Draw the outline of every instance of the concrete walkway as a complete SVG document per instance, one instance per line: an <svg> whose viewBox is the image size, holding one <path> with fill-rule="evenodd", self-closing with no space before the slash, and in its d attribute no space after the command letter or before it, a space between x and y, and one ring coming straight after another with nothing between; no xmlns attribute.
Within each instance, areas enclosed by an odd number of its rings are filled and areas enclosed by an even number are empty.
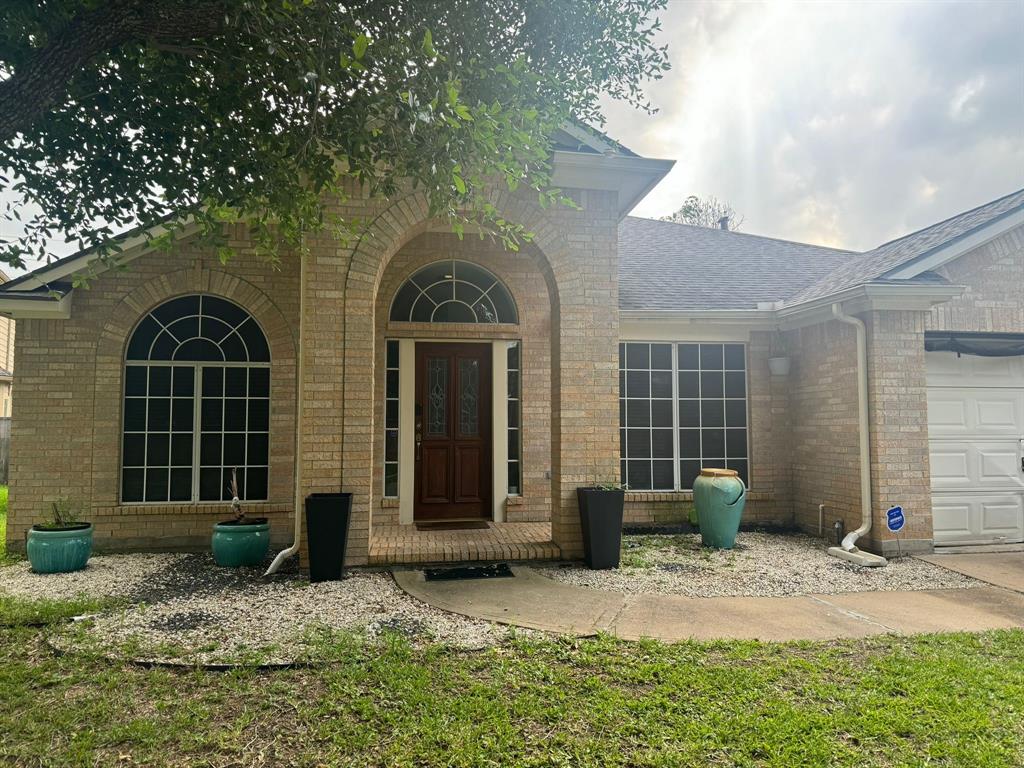
<svg viewBox="0 0 1024 768"><path fill-rule="evenodd" d="M630 640L648 637L670 642L689 639L823 640L891 633L905 634L1024 627L1024 563L1016 563L1010 558L1024 559L1017 555L944 555L928 561L986 580L988 585L962 589L919 591L869 592L783 597L729 597L699 598L658 594L633 595L583 588L554 581L527 567L512 567L515 578L425 582L422 571L394 571L395 580L406 592L431 605L455 613L516 626L582 636L605 632ZM974 558L995 558L974 563Z"/></svg>

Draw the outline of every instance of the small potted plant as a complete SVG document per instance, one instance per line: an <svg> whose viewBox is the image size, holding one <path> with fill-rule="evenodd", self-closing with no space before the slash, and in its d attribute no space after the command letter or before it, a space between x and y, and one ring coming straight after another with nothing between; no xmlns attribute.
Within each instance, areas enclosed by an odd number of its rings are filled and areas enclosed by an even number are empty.
<svg viewBox="0 0 1024 768"><path fill-rule="evenodd" d="M34 525L28 533L26 549L32 570L37 573L66 573L83 569L90 558L93 540L93 527L91 523L80 521L70 500L61 497L51 503L50 515L44 523Z"/></svg>
<svg viewBox="0 0 1024 768"><path fill-rule="evenodd" d="M269 533L270 527L267 518L250 518L244 512L239 497L236 469L233 469L229 489L232 496L231 510L234 515L232 519L215 524L211 542L214 559L218 566L225 567L258 566L263 562L269 549Z"/></svg>
<svg viewBox="0 0 1024 768"><path fill-rule="evenodd" d="M618 568L620 559L622 528L625 485L613 482L577 488L577 494L583 539L585 562L590 569L603 569Z"/></svg>

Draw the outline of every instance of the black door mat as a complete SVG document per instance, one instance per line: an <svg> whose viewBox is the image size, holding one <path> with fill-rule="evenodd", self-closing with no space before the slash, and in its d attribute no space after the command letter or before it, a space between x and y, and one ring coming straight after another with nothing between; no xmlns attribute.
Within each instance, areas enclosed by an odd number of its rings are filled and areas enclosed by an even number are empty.
<svg viewBox="0 0 1024 768"><path fill-rule="evenodd" d="M445 568L424 568L425 581L503 578L515 577L508 564L504 563L476 566L465 566Z"/></svg>
<svg viewBox="0 0 1024 768"><path fill-rule="evenodd" d="M489 522L484 520L467 520L463 521L441 521L435 522L423 521L414 523L418 531L439 531L462 530L470 530L485 529L489 528Z"/></svg>

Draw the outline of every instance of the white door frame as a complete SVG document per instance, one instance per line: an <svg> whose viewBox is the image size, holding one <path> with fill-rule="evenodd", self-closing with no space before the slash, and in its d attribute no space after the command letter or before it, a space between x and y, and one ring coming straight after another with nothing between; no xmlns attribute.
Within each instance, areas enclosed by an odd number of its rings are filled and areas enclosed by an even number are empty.
<svg viewBox="0 0 1024 768"><path fill-rule="evenodd" d="M492 521L504 523L506 502L508 496L507 349L518 341L508 340L425 338L399 338L399 479L399 524L408 525L414 523L415 483L415 409L416 343L492 343Z"/></svg>

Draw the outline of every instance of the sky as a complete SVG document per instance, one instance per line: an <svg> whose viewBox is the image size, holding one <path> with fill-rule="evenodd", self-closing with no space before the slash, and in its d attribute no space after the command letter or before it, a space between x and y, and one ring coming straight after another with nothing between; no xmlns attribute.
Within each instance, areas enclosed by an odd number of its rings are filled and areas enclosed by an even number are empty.
<svg viewBox="0 0 1024 768"><path fill-rule="evenodd" d="M640 154L677 161L670 174L632 213L657 218L678 209L687 195L716 196L744 216L743 232L862 251L1024 187L1024 0L977 0L973 2L746 2L669 0L658 42L667 43L673 70L646 90L659 112L649 118L622 104L606 104L607 133Z"/></svg>

